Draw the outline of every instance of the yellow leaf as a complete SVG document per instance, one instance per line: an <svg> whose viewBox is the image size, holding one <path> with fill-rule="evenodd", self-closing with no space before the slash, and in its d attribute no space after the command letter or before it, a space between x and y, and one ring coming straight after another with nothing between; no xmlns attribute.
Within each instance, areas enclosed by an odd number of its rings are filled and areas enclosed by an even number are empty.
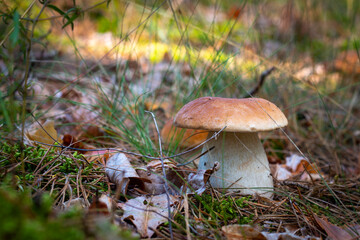
<svg viewBox="0 0 360 240"><path fill-rule="evenodd" d="M54 121L52 120L48 120L41 126L36 122L31 126L32 130L26 133L26 137L30 140L33 141L47 144L51 144L51 145L55 143L55 141L60 142L57 132L54 126Z"/></svg>

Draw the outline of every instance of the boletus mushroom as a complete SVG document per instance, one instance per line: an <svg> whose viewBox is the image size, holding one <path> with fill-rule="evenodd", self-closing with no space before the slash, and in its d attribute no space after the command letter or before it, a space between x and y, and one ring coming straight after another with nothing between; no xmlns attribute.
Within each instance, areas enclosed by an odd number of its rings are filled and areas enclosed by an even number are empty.
<svg viewBox="0 0 360 240"><path fill-rule="evenodd" d="M204 145L203 153L214 146L215 148L200 158L199 170L204 170L212 167L218 161L221 165L219 170L212 175L210 181L213 187L220 188L229 188L229 190L234 190L241 189L242 194L259 194L266 197L271 197L273 189L273 181L270 171L268 160L264 149L258 136L258 132L268 131L286 126L288 122L281 110L272 103L264 99L256 98L235 99L214 97L203 97L192 101L181 108L174 119L174 126L184 128L209 130L209 138L215 132L225 128L216 139L213 139Z"/></svg>

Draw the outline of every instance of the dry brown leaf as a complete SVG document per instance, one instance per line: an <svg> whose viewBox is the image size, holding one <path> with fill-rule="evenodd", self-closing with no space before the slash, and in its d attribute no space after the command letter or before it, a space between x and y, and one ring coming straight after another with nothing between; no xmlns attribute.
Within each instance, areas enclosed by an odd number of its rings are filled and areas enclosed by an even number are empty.
<svg viewBox="0 0 360 240"><path fill-rule="evenodd" d="M360 63L358 54L354 49L353 51L343 52L337 57L334 63L334 65L335 69L339 70L347 74L360 74Z"/></svg>
<svg viewBox="0 0 360 240"><path fill-rule="evenodd" d="M84 144L80 141L78 141L76 137L71 135L72 134L66 134L62 136L63 146L69 147L73 148L84 149ZM85 154L86 150L80 150L79 152L83 154L84 152Z"/></svg>
<svg viewBox="0 0 360 240"><path fill-rule="evenodd" d="M222 229L225 235L227 240L266 240L266 239L261 232L257 229L249 225L243 225L233 224L235 225L231 225L223 226Z"/></svg>
<svg viewBox="0 0 360 240"><path fill-rule="evenodd" d="M52 120L47 120L43 125L39 126L38 122L36 122L31 126L29 131L27 132L26 133L26 137L31 141L33 141L52 145L53 144L57 141L57 142L61 143L61 141L58 136L57 132L54 126L54 121ZM48 146L42 145L46 148Z"/></svg>
<svg viewBox="0 0 360 240"><path fill-rule="evenodd" d="M68 210L72 208L80 209L84 209L86 208L86 204L84 199L82 198L73 198L75 199L71 199L63 203L62 204L62 210L66 211L67 210Z"/></svg>
<svg viewBox="0 0 360 240"><path fill-rule="evenodd" d="M168 203L166 194L156 195L157 196L149 197L141 196L130 200L125 203L122 207L124 211L123 220L130 220L136 227L139 233L143 237L151 237L153 234L155 229L161 224L167 221L167 216L168 212L167 205ZM172 206L177 202L176 197L170 196ZM173 207L170 208L173 209Z"/></svg>
<svg viewBox="0 0 360 240"><path fill-rule="evenodd" d="M232 225L222 226L222 230L228 240L320 240L320 238L308 236L302 237L296 235L292 233L275 233L261 232L255 227L248 225L241 225L236 224Z"/></svg>
<svg viewBox="0 0 360 240"><path fill-rule="evenodd" d="M273 174L277 180L285 180L290 179L295 177L299 177L299 180L303 181L307 181L316 180L321 178L320 175L316 169L316 165L315 164L311 164L308 160L303 157L296 154L292 154L288 157L286 157L286 164L282 164L282 165L277 164L275 168L272 169L274 170Z"/></svg>
<svg viewBox="0 0 360 240"><path fill-rule="evenodd" d="M98 161L105 166L108 159L112 156L118 152L119 151L113 150L101 150L97 151L90 151L88 152L84 155L89 162ZM86 148L89 149L95 149L95 147L91 147L93 148Z"/></svg>
<svg viewBox="0 0 360 240"><path fill-rule="evenodd" d="M352 226L354 227L349 227L345 229L341 227L339 227L331 223L324 219L320 218L316 215L314 214L315 219L317 223L321 226L331 239L336 240L350 240L359 239L360 237L360 225Z"/></svg>
<svg viewBox="0 0 360 240"><path fill-rule="evenodd" d="M126 194L130 181L135 181L141 183L140 179L134 168L133 168L125 154L121 153L118 153L109 158L106 164L106 171L105 169L106 174L109 178L109 180L117 185L117 187L121 189L121 193Z"/></svg>
<svg viewBox="0 0 360 240"><path fill-rule="evenodd" d="M145 168L136 169L138 174L142 180L147 180L144 183L144 191L148 193L155 194L160 194L165 193L165 187L161 161L159 160L154 160L149 162ZM183 172L172 162L168 160L164 160L164 165L166 174L166 178L169 183L170 181L169 187L171 192L178 192L178 191L184 183L185 176Z"/></svg>
<svg viewBox="0 0 360 240"><path fill-rule="evenodd" d="M109 215L113 210L114 205L113 200L113 199L108 196L104 194L103 194L99 197L96 196L89 207L89 213L92 214L105 215Z"/></svg>
<svg viewBox="0 0 360 240"><path fill-rule="evenodd" d="M172 106L169 102L165 101L154 101L156 102L149 101L145 101L145 109L149 111L154 111L160 109L164 111L166 117L170 117L171 113Z"/></svg>
<svg viewBox="0 0 360 240"><path fill-rule="evenodd" d="M262 232L263 236L266 237L267 240L321 240L321 238L309 236L302 237L304 236L298 236L292 233L274 233Z"/></svg>
<svg viewBox="0 0 360 240"><path fill-rule="evenodd" d="M188 179L188 183L190 188L188 188L187 193L190 194L194 193L194 192L199 195L201 195L206 189L206 184L208 181L212 173L220 169L220 165L217 161L212 168L205 170L199 170L195 173L197 174L191 173L189 174Z"/></svg>

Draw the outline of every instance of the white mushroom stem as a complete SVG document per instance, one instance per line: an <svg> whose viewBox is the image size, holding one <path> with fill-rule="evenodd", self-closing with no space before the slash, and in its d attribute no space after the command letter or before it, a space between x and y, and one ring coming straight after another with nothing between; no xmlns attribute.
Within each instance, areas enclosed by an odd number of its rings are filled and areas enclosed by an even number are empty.
<svg viewBox="0 0 360 240"><path fill-rule="evenodd" d="M231 188L232 191L239 190L244 194L249 194L253 195L256 193L266 197L271 197L273 189L273 180L270 171L268 160L263 147L257 133L231 132L222 132L217 139L213 139L203 146L203 152L215 145L215 148L200 158L199 169L202 170L208 169L212 167L216 161L220 163L220 169L211 176L210 181L213 187L218 188ZM212 136L213 132L208 135Z"/></svg>

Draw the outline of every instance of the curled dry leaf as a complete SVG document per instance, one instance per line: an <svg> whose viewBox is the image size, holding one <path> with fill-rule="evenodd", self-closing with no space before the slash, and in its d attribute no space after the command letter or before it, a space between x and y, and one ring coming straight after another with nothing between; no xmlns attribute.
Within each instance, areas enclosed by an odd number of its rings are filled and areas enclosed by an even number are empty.
<svg viewBox="0 0 360 240"><path fill-rule="evenodd" d="M30 126L30 130L25 133L26 137L29 141L33 141L48 144L54 144L56 141L61 143L61 141L58 136L57 132L54 126L54 121L52 120L47 120L44 124L40 125L36 122ZM48 146L42 145L46 148Z"/></svg>
<svg viewBox="0 0 360 240"><path fill-rule="evenodd" d="M249 239L256 240L266 240L266 239L262 233L257 229L249 225L243 225L233 224L235 225L231 225L223 226L222 229L225 235L227 240L251 240Z"/></svg>
<svg viewBox="0 0 360 240"><path fill-rule="evenodd" d="M98 161L104 165L104 166L107 164L105 164L110 157L117 153L117 151L115 150L100 150L98 151L90 151L85 154L86 159L90 162L97 161Z"/></svg>
<svg viewBox="0 0 360 240"><path fill-rule="evenodd" d="M122 220L128 220L132 222L136 227L139 233L143 237L151 237L153 234L155 229L161 224L167 221L167 216L168 212L167 205L168 203L166 194L163 194L150 197L141 196L130 200L125 203L122 207L124 211L124 216L123 214ZM177 202L176 198L170 195L171 207L172 211L173 207Z"/></svg>
<svg viewBox="0 0 360 240"><path fill-rule="evenodd" d="M134 182L142 183L143 182L139 181L139 177L134 168L133 168L125 154L121 153L118 153L109 158L106 164L106 171L105 169L106 174L109 178L109 180L117 185L117 187L121 189L121 193L126 194L129 185L131 181Z"/></svg>
<svg viewBox="0 0 360 240"><path fill-rule="evenodd" d="M195 193L199 195L201 195L206 189L206 184L208 181L212 173L216 171L220 168L220 163L216 162L212 168L205 170L198 170L196 174L192 173L189 174L188 178L188 182L190 189L188 187L188 194Z"/></svg>
<svg viewBox="0 0 360 240"><path fill-rule="evenodd" d="M277 180L285 180L297 177L302 181L307 181L316 180L321 178L320 175L316 169L316 168L315 164L311 164L308 160L303 157L296 154L292 154L291 156L287 157L286 158L286 164L278 165L274 168L275 172L273 174Z"/></svg>
<svg viewBox="0 0 360 240"><path fill-rule="evenodd" d="M103 194L99 197L95 196L89 208L89 213L94 214L105 215L109 215L113 210L114 205L113 200L113 199L108 196L104 194Z"/></svg>
<svg viewBox="0 0 360 240"><path fill-rule="evenodd" d="M360 69L359 58L358 54L354 49L353 51L343 52L337 57L334 63L334 66L336 70L339 70L347 74L360 74Z"/></svg>
<svg viewBox="0 0 360 240"><path fill-rule="evenodd" d="M222 229L225 235L227 240L320 240L320 238L308 236L302 237L296 235L292 233L275 233L261 232L256 228L252 226L248 225L243 225L233 224L235 225L231 225L223 226Z"/></svg>
<svg viewBox="0 0 360 240"><path fill-rule="evenodd" d="M358 225L350 227L346 227L345 229L341 227L339 227L331 223L327 220L318 217L318 216L314 214L314 217L316 221L320 226L328 235L331 239L336 240L346 240L359 239L360 237L360 226Z"/></svg>
<svg viewBox="0 0 360 240"><path fill-rule="evenodd" d="M163 177L162 165L160 160L155 160L148 163L145 168L141 168L137 170L138 175L144 180L148 180L144 184L144 191L148 193L155 194L160 194L165 193L164 176ZM178 192L178 191L184 183L185 176L184 172L179 168L172 162L168 160L164 160L164 164L166 175L166 180L172 184L168 184L170 188L170 192Z"/></svg>
<svg viewBox="0 0 360 240"><path fill-rule="evenodd" d="M86 204L84 199L82 198L73 198L75 199L71 199L63 203L62 204L61 209L65 211L71 209L71 208L84 209L86 208Z"/></svg>
<svg viewBox="0 0 360 240"><path fill-rule="evenodd" d="M165 112L165 116L170 117L171 115L172 104L171 104L167 101L154 101L156 102L150 101L145 101L145 109L149 111L154 111L160 109Z"/></svg>
<svg viewBox="0 0 360 240"><path fill-rule="evenodd" d="M72 134L64 134L62 138L63 144L64 146L73 148L84 149L84 144L80 141L78 141L76 137L71 135ZM82 150L84 151L78 151L82 154L86 152L86 150Z"/></svg>

